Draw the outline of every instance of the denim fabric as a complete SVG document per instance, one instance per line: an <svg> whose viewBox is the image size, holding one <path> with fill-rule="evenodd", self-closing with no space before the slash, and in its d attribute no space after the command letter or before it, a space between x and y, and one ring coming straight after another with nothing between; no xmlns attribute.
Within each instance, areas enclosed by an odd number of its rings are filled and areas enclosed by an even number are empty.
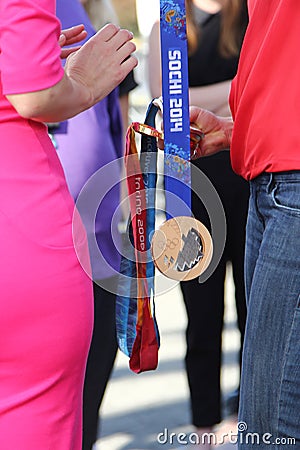
<svg viewBox="0 0 300 450"><path fill-rule="evenodd" d="M239 415L240 424L239 449L300 449L300 267L300 171L260 175L250 183L251 194L247 226L245 272L246 290L248 313L244 346L241 386L241 399ZM290 436L296 440L294 444L289 441Z"/></svg>

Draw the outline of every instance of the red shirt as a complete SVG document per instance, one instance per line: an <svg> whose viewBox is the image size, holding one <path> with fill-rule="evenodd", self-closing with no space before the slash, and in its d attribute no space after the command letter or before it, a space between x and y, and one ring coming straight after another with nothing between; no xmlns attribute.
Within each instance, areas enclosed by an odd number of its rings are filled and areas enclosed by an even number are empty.
<svg viewBox="0 0 300 450"><path fill-rule="evenodd" d="M264 172L274 172L294 170L300 170L300 60L299 56L300 34L300 9L296 0L248 0L249 16L249 24L243 44L237 75L233 82L230 97L230 104L235 123L233 133L231 150L232 166L235 171L247 179L252 179Z"/></svg>

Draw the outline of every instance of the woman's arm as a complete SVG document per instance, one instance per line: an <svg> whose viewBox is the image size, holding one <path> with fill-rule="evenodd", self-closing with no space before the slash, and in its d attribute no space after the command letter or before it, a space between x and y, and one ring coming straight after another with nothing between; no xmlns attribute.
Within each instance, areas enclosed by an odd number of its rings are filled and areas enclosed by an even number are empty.
<svg viewBox="0 0 300 450"><path fill-rule="evenodd" d="M231 83L231 79L223 82L215 83L210 85L198 87L193 87L189 89L189 96L191 105L199 106L212 112L217 115L226 117L231 115L228 99L229 97Z"/></svg>
<svg viewBox="0 0 300 450"><path fill-rule="evenodd" d="M109 94L137 64L137 60L132 54L136 49L135 45L131 40L133 36L129 31L120 29L112 23L103 28L77 51L68 56L63 77L58 83L50 88L30 93L7 95L8 99L22 117L43 122L56 122L65 120L76 115L84 110L89 108Z"/></svg>
<svg viewBox="0 0 300 450"><path fill-rule="evenodd" d="M161 84L162 80L161 69L160 43L160 26L159 22L155 22L152 28L149 38L148 65L148 78L150 93L153 98L161 97Z"/></svg>

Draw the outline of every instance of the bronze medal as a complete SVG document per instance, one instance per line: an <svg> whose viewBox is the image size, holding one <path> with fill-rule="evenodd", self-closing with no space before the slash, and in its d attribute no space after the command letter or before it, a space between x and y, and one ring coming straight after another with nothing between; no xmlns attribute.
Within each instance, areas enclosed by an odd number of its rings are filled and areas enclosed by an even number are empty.
<svg viewBox="0 0 300 450"><path fill-rule="evenodd" d="M179 281L185 281L190 280L199 276L205 271L211 260L213 251L213 246L211 237L206 227L199 221L192 217L184 216L180 216L165 221L154 233L151 244L151 251L155 266L167 277Z"/></svg>

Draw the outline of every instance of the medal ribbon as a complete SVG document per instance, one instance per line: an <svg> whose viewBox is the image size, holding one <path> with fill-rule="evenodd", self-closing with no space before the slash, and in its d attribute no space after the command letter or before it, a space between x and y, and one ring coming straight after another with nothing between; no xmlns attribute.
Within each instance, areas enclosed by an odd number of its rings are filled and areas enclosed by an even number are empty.
<svg viewBox="0 0 300 450"><path fill-rule="evenodd" d="M148 109L145 124L133 123L128 129L126 141L126 155L125 160L127 176L127 183L130 200L131 220L129 227L129 235L134 247L129 258L122 258L121 272L128 276L129 281L127 286L123 285L123 295L117 296L117 334L120 349L130 356L129 367L137 373L156 368L158 359L159 337L155 316L154 293L154 266L150 253L150 238L154 230L155 220L156 152L157 154L156 138L162 136L155 129L155 116L158 108L152 103ZM186 28L185 5L184 1L161 0L161 43L164 140L164 164L167 218L191 214L190 134L188 94L188 78ZM135 143L135 132L142 133L141 159L139 159ZM149 154L155 153L155 158L150 158L151 163L149 168ZM173 201L174 195L181 200L180 204ZM153 304L151 313L151 299Z"/></svg>
<svg viewBox="0 0 300 450"><path fill-rule="evenodd" d="M191 205L191 188L190 153L190 138L188 64L185 0L160 0L160 24L162 79L163 113L164 135L164 164L167 218L183 215L190 215ZM174 199L179 197L182 202L174 204Z"/></svg>
<svg viewBox="0 0 300 450"><path fill-rule="evenodd" d="M154 265L150 253L150 238L154 230L155 222L155 195L157 150L156 143L157 131L148 124L155 125L155 118L158 108L151 104L147 112L145 124L132 123L127 132L126 141L125 164L130 205L131 221L128 228L130 240L134 248L131 252L131 258L128 252L121 262L121 273L128 276L129 283L127 295L123 285L122 289L123 295L117 295L116 311L117 321L117 336L120 349L130 357L129 366L135 373L156 369L158 361L159 334L155 317L154 292ZM135 132L143 133L141 149L141 161L140 161L135 142Z"/></svg>
<svg viewBox="0 0 300 450"><path fill-rule="evenodd" d="M158 359L159 333L155 317L154 286L155 269L150 250L151 245L150 241L155 228L155 204L157 173L157 138L163 138L163 134L155 129L155 119L158 108L163 109L159 99L155 99L149 106L144 124L133 122L127 132L126 147L126 161L127 181L129 186L131 216L133 220L128 222L128 233L129 239L124 241L124 245L120 271L122 276L119 285L119 294L116 299L116 323L118 344L121 351L130 357L129 367L137 373L156 368ZM203 135L191 131L191 154L197 146ZM139 160L134 138L136 132L141 133L141 154ZM138 252L146 250L147 255ZM146 205L146 223L145 220L145 203ZM152 317L150 305L152 301Z"/></svg>

